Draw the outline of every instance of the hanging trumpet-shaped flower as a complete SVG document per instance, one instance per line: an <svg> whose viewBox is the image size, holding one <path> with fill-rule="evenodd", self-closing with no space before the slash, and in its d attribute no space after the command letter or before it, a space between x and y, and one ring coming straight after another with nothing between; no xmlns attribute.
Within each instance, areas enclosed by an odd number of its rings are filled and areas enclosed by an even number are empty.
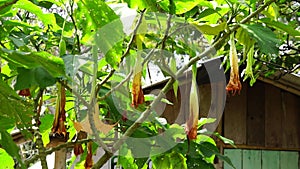
<svg viewBox="0 0 300 169"><path fill-rule="evenodd" d="M230 51L229 55L230 59L230 64L231 68L230 75L230 79L226 87L226 91L231 94L234 95L241 90L242 86L240 82L239 75L239 71L238 60L237 53L234 40L234 34L231 34L230 39Z"/></svg>
<svg viewBox="0 0 300 169"><path fill-rule="evenodd" d="M82 147L82 144L80 144L76 143L74 146L74 154L77 156L83 153L84 151ZM87 137L87 133L82 131L79 131L77 134L77 135L76 141L83 140L81 139L86 139Z"/></svg>
<svg viewBox="0 0 300 169"><path fill-rule="evenodd" d="M61 84L57 84L58 90L58 95L56 103L55 117L53 123L52 129L52 133L63 134L65 137L66 135L66 131L65 124L64 124L66 120L65 112L65 108L66 98L65 89Z"/></svg>
<svg viewBox="0 0 300 169"><path fill-rule="evenodd" d="M132 88L132 103L131 105L135 107L138 107L138 105L144 103L144 96L141 83L141 72L139 72L135 74L133 79Z"/></svg>
<svg viewBox="0 0 300 169"><path fill-rule="evenodd" d="M136 62L134 68L134 75L132 85L132 101L131 105L136 108L140 104L144 103L144 96L142 88L141 80L142 76L142 59L140 55L140 53L137 54Z"/></svg>
<svg viewBox="0 0 300 169"><path fill-rule="evenodd" d="M86 159L84 165L85 169L91 169L93 165L92 152L92 142L88 142L87 145L87 154Z"/></svg>
<svg viewBox="0 0 300 169"><path fill-rule="evenodd" d="M199 100L198 96L199 96L198 92L198 88L196 80L196 76L193 75L191 87L189 105L189 116L187 121L185 130L187 135L190 140L195 140L197 137L197 133L199 114Z"/></svg>

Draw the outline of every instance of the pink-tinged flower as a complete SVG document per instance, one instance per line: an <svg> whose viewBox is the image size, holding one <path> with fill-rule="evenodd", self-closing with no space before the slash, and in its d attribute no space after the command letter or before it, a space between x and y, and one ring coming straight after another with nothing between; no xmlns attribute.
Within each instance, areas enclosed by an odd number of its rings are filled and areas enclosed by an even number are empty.
<svg viewBox="0 0 300 169"><path fill-rule="evenodd" d="M186 123L186 127L185 130L187 135L190 140L194 140L197 139L197 133L199 114L199 98L198 89L196 81L196 78L193 78L191 86L190 97L190 101L189 99L190 104L189 111L189 115L188 119Z"/></svg>
<svg viewBox="0 0 300 169"><path fill-rule="evenodd" d="M237 53L234 40L234 35L232 34L230 38L230 51L229 55L230 59L230 64L231 68L230 75L230 79L226 87L226 89L227 93L232 94L233 96L237 93L236 92L240 93L241 88L242 90L242 84L241 86L239 75L239 71L238 60Z"/></svg>
<svg viewBox="0 0 300 169"><path fill-rule="evenodd" d="M144 103L144 96L141 83L142 72L137 72L134 76L132 86L132 101L131 105L136 108L140 104Z"/></svg>

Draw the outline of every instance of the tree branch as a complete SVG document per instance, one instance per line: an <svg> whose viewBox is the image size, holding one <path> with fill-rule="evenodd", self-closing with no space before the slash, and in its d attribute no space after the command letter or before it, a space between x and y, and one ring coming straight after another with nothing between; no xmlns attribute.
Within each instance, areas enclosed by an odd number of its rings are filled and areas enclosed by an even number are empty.
<svg viewBox="0 0 300 169"><path fill-rule="evenodd" d="M9 6L14 4L19 0L12 0L14 1L4 3L1 7L0 5L0 11Z"/></svg>
<svg viewBox="0 0 300 169"><path fill-rule="evenodd" d="M58 145L58 146L51 148L48 149L44 152L46 156L47 155L52 154L54 152L62 149L63 148L70 148L74 147L75 144L81 144L86 143L90 141L94 141L91 139L82 139L84 140L79 140L75 142L69 142L61 144ZM28 166L32 163L33 163L37 160L39 159L39 154L36 155L29 159L25 161L25 165Z"/></svg>
<svg viewBox="0 0 300 169"><path fill-rule="evenodd" d="M35 132L36 143L38 151L38 157L41 161L41 163L42 169L48 169L46 158L47 154L45 154L45 148L43 144L42 137L39 131L39 124L40 112L39 112L41 108L40 109L41 104L40 103L40 99L42 99L43 91L45 90L41 89L40 89L35 99L34 100L34 111L36 115L35 116L35 120L37 128Z"/></svg>

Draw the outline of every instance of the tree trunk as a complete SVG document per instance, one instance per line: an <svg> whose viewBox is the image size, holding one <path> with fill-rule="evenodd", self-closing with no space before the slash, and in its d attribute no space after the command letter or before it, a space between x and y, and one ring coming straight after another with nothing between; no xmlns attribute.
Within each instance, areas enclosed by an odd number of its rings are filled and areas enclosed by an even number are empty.
<svg viewBox="0 0 300 169"><path fill-rule="evenodd" d="M62 149L58 151L55 151L55 162L54 169L66 169L66 155L67 149L65 148Z"/></svg>

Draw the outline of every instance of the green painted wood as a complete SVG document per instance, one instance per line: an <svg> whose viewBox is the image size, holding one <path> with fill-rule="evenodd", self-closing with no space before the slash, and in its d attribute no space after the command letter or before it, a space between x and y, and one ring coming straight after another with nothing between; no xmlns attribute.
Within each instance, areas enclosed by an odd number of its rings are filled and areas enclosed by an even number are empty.
<svg viewBox="0 0 300 169"><path fill-rule="evenodd" d="M279 151L262 151L262 169L280 169L280 163L279 159L280 161Z"/></svg>
<svg viewBox="0 0 300 169"><path fill-rule="evenodd" d="M281 151L280 154L280 169L298 169L298 165L299 153L297 152L291 152L285 151Z"/></svg>
<svg viewBox="0 0 300 169"><path fill-rule="evenodd" d="M242 169L242 150L240 149L224 149L224 155L228 156L231 160L233 164L236 168L237 169ZM224 169L232 169L232 167L225 162L224 163Z"/></svg>
<svg viewBox="0 0 300 169"><path fill-rule="evenodd" d="M242 164L242 169L261 169L261 150L243 150L243 157L242 161L243 165Z"/></svg>

